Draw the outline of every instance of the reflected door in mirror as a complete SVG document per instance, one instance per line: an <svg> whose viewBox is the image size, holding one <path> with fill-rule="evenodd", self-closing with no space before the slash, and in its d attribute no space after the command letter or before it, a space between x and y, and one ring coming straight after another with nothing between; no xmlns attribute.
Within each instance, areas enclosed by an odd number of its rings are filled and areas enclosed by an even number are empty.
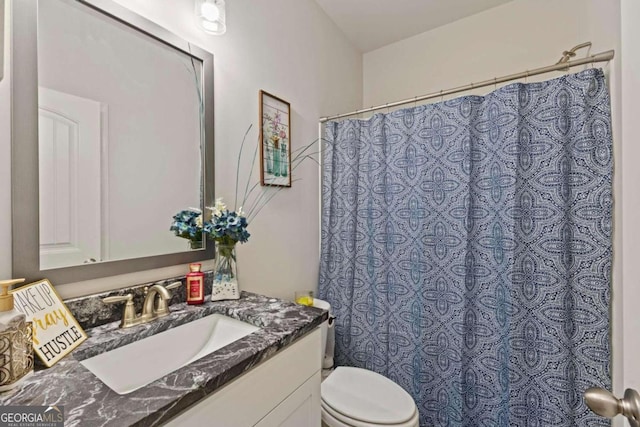
<svg viewBox="0 0 640 427"><path fill-rule="evenodd" d="M39 129L40 263L42 269L71 266L101 260L101 146L102 142L101 117L101 106L99 102L43 88L39 89Z"/></svg>

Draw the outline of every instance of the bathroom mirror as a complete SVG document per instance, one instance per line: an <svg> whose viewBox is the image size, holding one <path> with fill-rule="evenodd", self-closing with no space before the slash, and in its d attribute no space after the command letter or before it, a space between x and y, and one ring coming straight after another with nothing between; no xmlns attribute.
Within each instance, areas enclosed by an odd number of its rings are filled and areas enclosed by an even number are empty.
<svg viewBox="0 0 640 427"><path fill-rule="evenodd" d="M168 230L174 214L188 207L204 208L213 202L213 56L110 0L22 0L14 3L12 17L13 43L12 142L13 275L34 281L47 276L54 285L213 258L213 244L198 250L190 250L188 241L175 236Z"/></svg>

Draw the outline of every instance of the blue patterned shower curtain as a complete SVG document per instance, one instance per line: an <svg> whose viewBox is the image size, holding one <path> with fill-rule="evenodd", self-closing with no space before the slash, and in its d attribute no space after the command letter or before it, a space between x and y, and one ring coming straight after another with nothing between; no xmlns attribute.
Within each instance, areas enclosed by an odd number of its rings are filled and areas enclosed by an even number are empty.
<svg viewBox="0 0 640 427"><path fill-rule="evenodd" d="M544 82L508 85L483 97L467 96L443 102L376 115L368 120L349 120L327 123L323 168L320 297L329 301L336 315L336 364L367 368L389 377L410 393L418 405L421 426L604 426L610 423L588 411L581 394L590 386L610 387L610 291L612 252L612 146L609 96L602 71L593 69Z"/></svg>

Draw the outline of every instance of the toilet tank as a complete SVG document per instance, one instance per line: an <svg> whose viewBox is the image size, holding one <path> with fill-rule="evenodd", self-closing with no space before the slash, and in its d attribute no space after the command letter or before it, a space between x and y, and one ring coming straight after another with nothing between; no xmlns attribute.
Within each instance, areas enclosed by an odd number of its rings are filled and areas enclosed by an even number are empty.
<svg viewBox="0 0 640 427"><path fill-rule="evenodd" d="M334 324L335 318L332 313L330 304L326 301L314 298L313 306L330 312L327 320L321 324L321 336L323 356L322 363L322 369L329 369L333 368L334 360L334 351L335 335Z"/></svg>

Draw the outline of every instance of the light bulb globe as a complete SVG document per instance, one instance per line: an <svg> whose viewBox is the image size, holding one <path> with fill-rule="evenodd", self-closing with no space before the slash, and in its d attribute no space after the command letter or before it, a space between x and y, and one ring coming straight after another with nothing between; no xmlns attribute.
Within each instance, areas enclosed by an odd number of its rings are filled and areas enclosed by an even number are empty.
<svg viewBox="0 0 640 427"><path fill-rule="evenodd" d="M217 5L213 3L207 2L203 2L200 9L203 18L209 21L216 21L220 15L220 11Z"/></svg>

